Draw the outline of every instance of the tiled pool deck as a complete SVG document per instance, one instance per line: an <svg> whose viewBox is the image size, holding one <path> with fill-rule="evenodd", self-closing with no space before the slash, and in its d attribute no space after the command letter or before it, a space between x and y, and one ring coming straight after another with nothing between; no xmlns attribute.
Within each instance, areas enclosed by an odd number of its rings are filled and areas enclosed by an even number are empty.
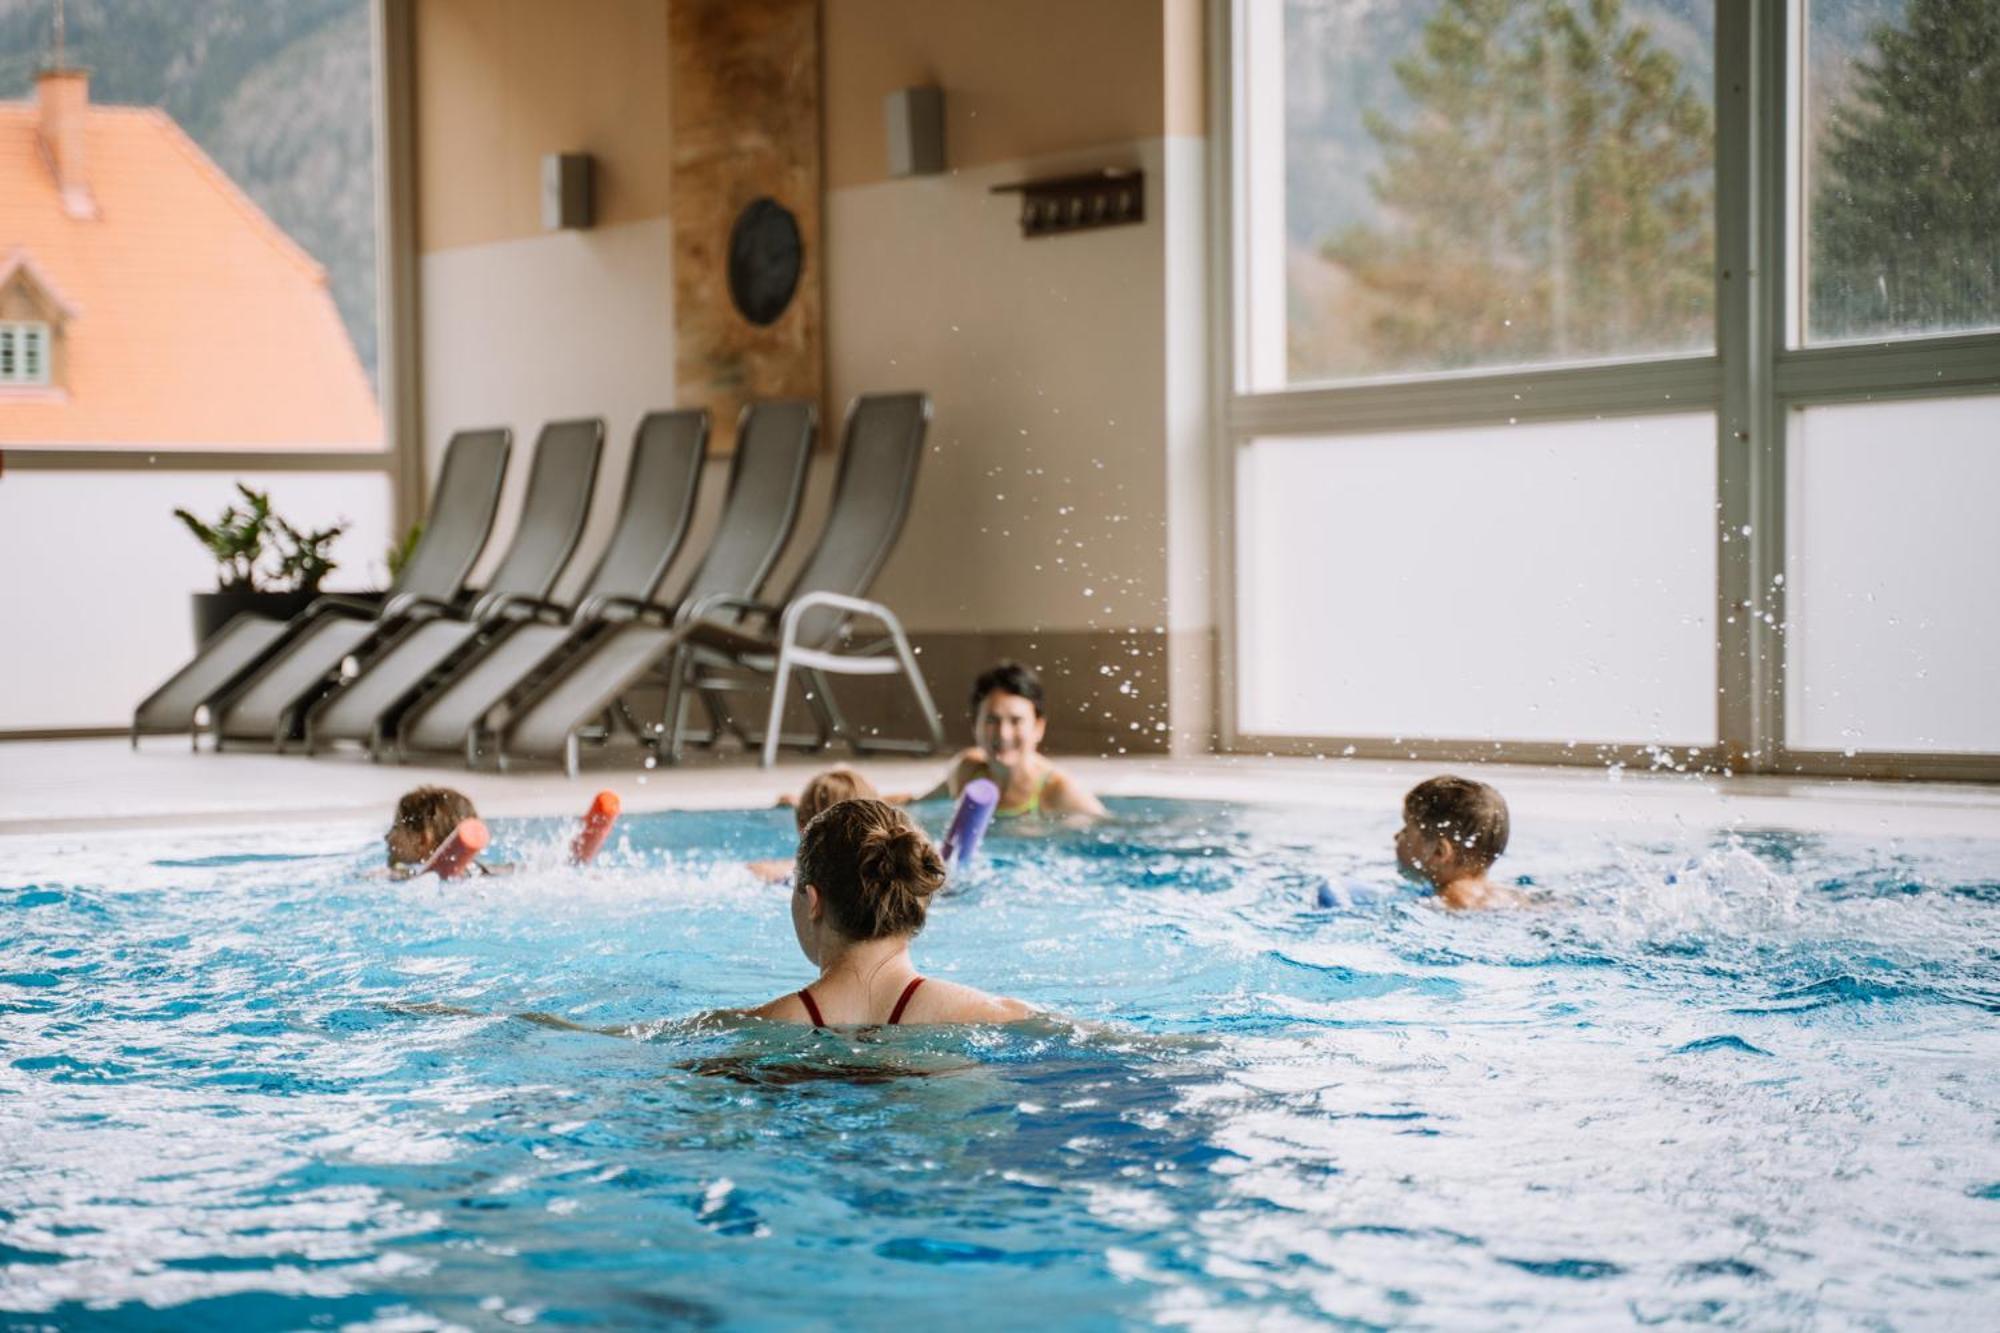
<svg viewBox="0 0 2000 1333"><path fill-rule="evenodd" d="M599 788L617 790L627 811L764 806L821 766L855 761L843 753L789 759L770 773L742 754L699 758L677 769L643 769L630 760L598 763L573 780L556 771L503 774L458 768L378 765L355 753L306 758L253 753L191 754L183 743L155 738L134 753L123 740L94 740L0 742L0 837L119 828L236 826L308 820L383 818L401 791L427 781L457 786L470 794L485 815L506 817L580 812ZM1247 757L1202 757L1186 759L1063 759L1064 765L1105 795L1208 798L1391 812L1410 784L1449 767L1493 781L1508 797L1518 829L1538 818L1585 820L1638 828L1672 825L1771 827L1890 836L2000 836L2000 787L1743 778L1717 779L1585 769ZM926 789L944 769L941 760L858 761L857 765L886 791Z"/></svg>

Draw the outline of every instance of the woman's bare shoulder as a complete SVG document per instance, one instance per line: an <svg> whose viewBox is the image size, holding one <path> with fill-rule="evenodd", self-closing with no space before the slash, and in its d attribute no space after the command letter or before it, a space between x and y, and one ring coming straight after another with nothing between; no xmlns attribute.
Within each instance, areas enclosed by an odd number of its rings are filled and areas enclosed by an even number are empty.
<svg viewBox="0 0 2000 1333"><path fill-rule="evenodd" d="M1051 814L1072 814L1098 817L1108 812L1099 799L1076 779L1060 768L1052 768L1044 790L1042 805Z"/></svg>
<svg viewBox="0 0 2000 1333"><path fill-rule="evenodd" d="M1009 997L997 996L953 982L926 977L926 983L917 997L913 997L911 1019L924 1024L985 1024L1018 1022L1035 1016L1038 1011L1023 1002Z"/></svg>
<svg viewBox="0 0 2000 1333"><path fill-rule="evenodd" d="M748 1019L764 1019L777 1021L801 1023L810 1022L809 1017L797 992L789 992L762 1005L741 1010L727 1011L736 1016Z"/></svg>

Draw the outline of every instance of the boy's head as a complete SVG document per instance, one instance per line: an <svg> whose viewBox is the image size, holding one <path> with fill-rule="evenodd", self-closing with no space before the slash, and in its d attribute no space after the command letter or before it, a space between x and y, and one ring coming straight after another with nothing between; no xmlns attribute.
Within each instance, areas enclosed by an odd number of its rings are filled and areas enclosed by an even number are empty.
<svg viewBox="0 0 2000 1333"><path fill-rule="evenodd" d="M1446 774L1420 783L1406 794L1403 804L1404 823L1395 840L1398 863L1407 872L1441 888L1455 880L1482 876L1507 848L1510 829L1509 812L1503 797L1489 784Z"/></svg>
<svg viewBox="0 0 2000 1333"><path fill-rule="evenodd" d="M385 836L389 866L422 866L463 820L476 817L477 812L469 798L454 789L424 785L400 797L391 826Z"/></svg>
<svg viewBox="0 0 2000 1333"><path fill-rule="evenodd" d="M852 799L879 799L879 792L871 782L854 770L844 767L836 767L814 776L801 791L795 809L798 830L802 833L813 817L832 806Z"/></svg>
<svg viewBox="0 0 2000 1333"><path fill-rule="evenodd" d="M1029 667L1005 660L976 679L972 693L976 740L992 761L1008 765L1016 764L1037 750L1046 730L1044 689L1038 677Z"/></svg>

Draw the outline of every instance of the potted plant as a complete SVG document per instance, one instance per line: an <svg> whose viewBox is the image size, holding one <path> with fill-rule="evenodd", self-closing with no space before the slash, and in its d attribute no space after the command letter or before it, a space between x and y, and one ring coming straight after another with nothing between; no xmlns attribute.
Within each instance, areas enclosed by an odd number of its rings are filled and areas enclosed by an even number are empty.
<svg viewBox="0 0 2000 1333"><path fill-rule="evenodd" d="M347 530L348 524L344 521L322 530L303 532L281 517L273 515L271 521L277 541L277 574L280 585L290 591L286 595L302 595L309 600L318 595L321 581L338 566L327 553L331 543Z"/></svg>
<svg viewBox="0 0 2000 1333"><path fill-rule="evenodd" d="M272 512L269 494L237 483L242 503L230 505L213 523L205 522L183 508L173 512L217 562L217 590L192 594L196 642L204 641L239 613L248 612L275 619L288 619L305 609L319 594L320 581L337 566L327 553L332 542L348 528L344 522L319 531L303 532ZM267 554L273 558L275 569L265 570Z"/></svg>

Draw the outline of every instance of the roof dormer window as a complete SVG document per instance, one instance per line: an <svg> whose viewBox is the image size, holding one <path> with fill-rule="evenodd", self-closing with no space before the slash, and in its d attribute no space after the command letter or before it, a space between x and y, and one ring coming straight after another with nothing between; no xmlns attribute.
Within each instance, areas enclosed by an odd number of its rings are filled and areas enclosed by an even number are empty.
<svg viewBox="0 0 2000 1333"><path fill-rule="evenodd" d="M44 386L49 383L50 343L49 324L42 322L0 321L0 385Z"/></svg>

